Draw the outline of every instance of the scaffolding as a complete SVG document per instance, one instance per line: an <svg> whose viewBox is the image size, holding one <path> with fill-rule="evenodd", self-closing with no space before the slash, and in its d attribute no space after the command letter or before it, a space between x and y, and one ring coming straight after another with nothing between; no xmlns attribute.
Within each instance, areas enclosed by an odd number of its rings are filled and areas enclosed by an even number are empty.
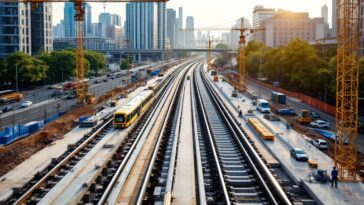
<svg viewBox="0 0 364 205"><path fill-rule="evenodd" d="M335 153L334 160L339 172L339 179L345 181L356 180L358 131L357 133L358 121L358 93L359 71L360 17L360 0L337 0L337 70L336 89L336 130Z"/></svg>

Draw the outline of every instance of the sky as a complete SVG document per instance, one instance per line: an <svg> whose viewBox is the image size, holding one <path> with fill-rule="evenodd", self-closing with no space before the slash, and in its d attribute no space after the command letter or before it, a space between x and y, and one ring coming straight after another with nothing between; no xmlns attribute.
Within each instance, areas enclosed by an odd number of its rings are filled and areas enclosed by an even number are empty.
<svg viewBox="0 0 364 205"><path fill-rule="evenodd" d="M266 8L282 9L300 12L308 12L311 18L321 16L321 7L325 4L329 7L329 22L331 25L331 10L332 0L170 0L167 4L167 8L173 8L178 10L178 7L183 7L184 25L185 25L185 16L193 16L195 21L195 27L203 27L216 26L229 27L233 25L237 19L244 17L249 19L252 24L252 13L255 5L262 5ZM92 22L98 22L98 15L104 11L104 6L106 4L105 11L111 13L120 14L123 23L125 19L125 3L91 3L92 11ZM63 3L53 3L53 25L60 22L63 17Z"/></svg>

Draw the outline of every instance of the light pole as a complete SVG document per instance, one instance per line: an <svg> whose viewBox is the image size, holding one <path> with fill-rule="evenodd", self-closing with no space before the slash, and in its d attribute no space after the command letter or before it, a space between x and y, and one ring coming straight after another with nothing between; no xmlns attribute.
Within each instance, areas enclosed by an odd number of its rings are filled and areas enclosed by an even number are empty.
<svg viewBox="0 0 364 205"><path fill-rule="evenodd" d="M260 52L260 57L259 72L259 95L261 98L261 81L262 77L261 74L261 70L262 56L262 52Z"/></svg>
<svg viewBox="0 0 364 205"><path fill-rule="evenodd" d="M16 92L18 92L18 65L16 62L15 66L16 70Z"/></svg>

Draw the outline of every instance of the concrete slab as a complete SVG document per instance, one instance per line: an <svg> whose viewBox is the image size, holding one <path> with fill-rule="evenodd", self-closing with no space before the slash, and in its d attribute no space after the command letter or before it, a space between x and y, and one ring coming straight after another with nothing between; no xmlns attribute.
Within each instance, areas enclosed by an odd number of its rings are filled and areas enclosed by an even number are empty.
<svg viewBox="0 0 364 205"><path fill-rule="evenodd" d="M190 81L186 81L184 93L184 98L182 111L181 128L179 135L179 141L177 157L173 188L173 205L183 205L188 204L192 205L196 204L195 182L194 161L193 138L192 126L191 94L191 86ZM192 68L188 74L190 75L192 80Z"/></svg>
<svg viewBox="0 0 364 205"><path fill-rule="evenodd" d="M281 122L274 122L264 119L262 114L256 111L254 111L255 116L257 117L275 133L276 139L275 141L262 141L272 154L281 162L281 166L296 183L301 183L318 204L326 204L330 205L335 204L362 204L364 200L364 184L360 183L354 183L338 182L338 189L332 188L329 184L311 183L308 176L314 170L310 168L306 162L299 162L291 157L289 152L292 147L301 147L308 153L309 159L315 159L318 163L318 168L330 172L334 163L332 159L305 140L305 136L300 134L293 130L289 129ZM228 96L234 88L224 82L214 83L216 84L218 88L215 87L216 90L220 90L220 95L226 99L227 103L234 106L228 106L233 112L241 108L245 114L248 109L256 110L249 99L241 95L237 98L232 98ZM242 119L241 120L242 125L246 124L246 120Z"/></svg>
<svg viewBox="0 0 364 205"><path fill-rule="evenodd" d="M52 158L60 156L67 148L67 144L73 144L83 137L83 135L91 131L91 128L82 128L76 127L64 136L62 139L58 140L47 147L39 151L9 172L0 178L0 201L6 200L7 198L11 196L13 187L19 187L23 186L26 182L30 181L35 174L40 171L47 167L50 162ZM108 107L95 115L90 119L101 119L107 115L113 112L127 102L133 97L148 87L148 85L152 84L157 79L152 79L148 81L146 86L139 87L131 93L130 93L128 98L119 99L117 107Z"/></svg>

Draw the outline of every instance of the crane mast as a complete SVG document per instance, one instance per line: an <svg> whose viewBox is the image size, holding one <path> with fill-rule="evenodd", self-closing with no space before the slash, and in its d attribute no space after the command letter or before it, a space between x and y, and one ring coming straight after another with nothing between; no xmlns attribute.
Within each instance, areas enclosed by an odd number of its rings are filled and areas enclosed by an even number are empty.
<svg viewBox="0 0 364 205"><path fill-rule="evenodd" d="M337 55L336 98L336 130L335 153L334 157L335 165L338 169L339 173L339 179L347 181L356 180L357 162L358 126L358 94L359 72L359 65L360 33L360 0L337 0Z"/></svg>

